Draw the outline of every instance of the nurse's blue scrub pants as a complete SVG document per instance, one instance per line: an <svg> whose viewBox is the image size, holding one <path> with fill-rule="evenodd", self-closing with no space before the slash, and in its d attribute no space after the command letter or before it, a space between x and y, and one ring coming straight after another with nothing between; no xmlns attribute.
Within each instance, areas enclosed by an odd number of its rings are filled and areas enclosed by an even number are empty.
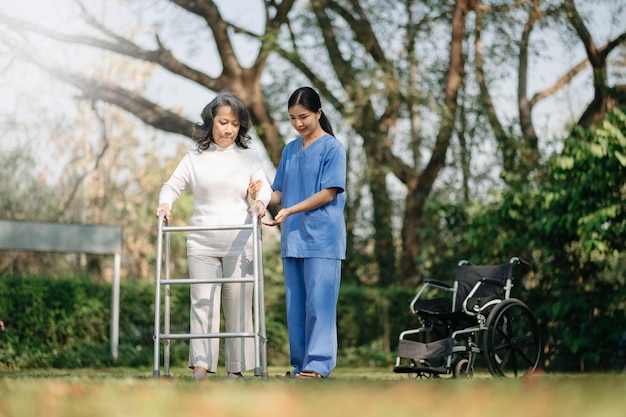
<svg viewBox="0 0 626 417"><path fill-rule="evenodd" d="M340 272L341 260L337 259L313 258L282 258L285 278L287 316L290 350L291 364L294 368L294 374L307 370L316 371L326 378L336 365L337 347L337 337L336 314L340 282Z"/></svg>

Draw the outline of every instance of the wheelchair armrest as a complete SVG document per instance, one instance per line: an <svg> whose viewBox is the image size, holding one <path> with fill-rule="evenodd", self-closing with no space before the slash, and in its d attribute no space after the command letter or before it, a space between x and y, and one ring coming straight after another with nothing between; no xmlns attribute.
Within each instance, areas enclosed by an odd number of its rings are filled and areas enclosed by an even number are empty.
<svg viewBox="0 0 626 417"><path fill-rule="evenodd" d="M505 283L501 281L489 278L482 278L481 281L482 283L492 285L498 287L504 287L505 285Z"/></svg>
<svg viewBox="0 0 626 417"><path fill-rule="evenodd" d="M423 281L425 285L426 284L429 284L427 285L438 287L445 290L451 290L452 286L442 281L441 281L434 279L428 279Z"/></svg>
<svg viewBox="0 0 626 417"><path fill-rule="evenodd" d="M409 305L410 310L413 312L415 311L414 307L416 302L417 302L428 287L434 287L442 290L449 291L454 291L454 288L450 285L442 281L437 280L433 279L427 279L422 282L421 287L417 293L410 302Z"/></svg>

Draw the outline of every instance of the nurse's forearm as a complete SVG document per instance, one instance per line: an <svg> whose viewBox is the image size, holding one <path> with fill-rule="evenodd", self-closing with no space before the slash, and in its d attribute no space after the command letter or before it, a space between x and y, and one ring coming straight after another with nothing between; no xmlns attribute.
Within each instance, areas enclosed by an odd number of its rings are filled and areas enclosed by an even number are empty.
<svg viewBox="0 0 626 417"><path fill-rule="evenodd" d="M262 223L268 226L276 226L284 222L287 217L293 214L312 210L329 203L333 200L337 192L337 188L331 188L327 189L323 189L305 200L290 207L286 207L279 210L272 222L264 222Z"/></svg>
<svg viewBox="0 0 626 417"><path fill-rule="evenodd" d="M275 191L273 191L271 195L271 197L268 206L270 205L275 206L280 206L281 204L281 196L282 196L281 192Z"/></svg>
<svg viewBox="0 0 626 417"><path fill-rule="evenodd" d="M321 190L303 201L288 208L290 214L308 211L315 209L331 202L334 198L337 192L337 188L329 188Z"/></svg>

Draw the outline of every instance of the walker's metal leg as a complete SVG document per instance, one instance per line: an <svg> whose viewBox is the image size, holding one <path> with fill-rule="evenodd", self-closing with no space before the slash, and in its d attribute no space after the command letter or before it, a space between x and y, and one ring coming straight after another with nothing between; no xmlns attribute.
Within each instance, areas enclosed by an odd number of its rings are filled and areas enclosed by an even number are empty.
<svg viewBox="0 0 626 417"><path fill-rule="evenodd" d="M254 376L261 376L265 378L267 373L264 364L265 360L262 354L262 348L265 344L264 326L261 325L261 321L263 301L263 279L261 263L261 252L260 248L261 242L261 232L258 226L258 218L253 217L253 255L254 281L254 310L253 308L254 320L255 365Z"/></svg>
<svg viewBox="0 0 626 417"><path fill-rule="evenodd" d="M157 251L155 284L154 327L154 332L153 336L154 342L154 358L153 377L159 377L160 375L159 365L160 361L160 354L159 350L160 346L160 285L161 277L162 257L163 233L162 228L164 217L164 213L160 213L158 221Z"/></svg>
<svg viewBox="0 0 626 417"><path fill-rule="evenodd" d="M260 294L260 300L259 304L260 308L260 319L259 317L261 336L261 359L262 375L261 375L264 379L268 377L267 366L267 341L266 334L265 311L264 286L264 281L262 253L260 255L260 272L259 276Z"/></svg>
<svg viewBox="0 0 626 417"><path fill-rule="evenodd" d="M165 290L164 301L164 334L170 334L171 323L170 318L170 308L171 294L170 285L166 284L164 290ZM171 340L165 340L164 353L164 376L169 378L170 374ZM166 247L165 248L166 253L165 268L165 279L169 281L171 268L170 263L171 256L170 255L171 235L168 233L165 240Z"/></svg>
<svg viewBox="0 0 626 417"><path fill-rule="evenodd" d="M264 379L268 377L267 368L267 341L266 334L265 311L264 282L264 272L263 255L262 250L259 250L258 256L256 258L258 261L258 266L257 275L259 283L259 319L258 319L260 330L260 344L261 375ZM262 231L259 227L258 236L259 247L262 248Z"/></svg>

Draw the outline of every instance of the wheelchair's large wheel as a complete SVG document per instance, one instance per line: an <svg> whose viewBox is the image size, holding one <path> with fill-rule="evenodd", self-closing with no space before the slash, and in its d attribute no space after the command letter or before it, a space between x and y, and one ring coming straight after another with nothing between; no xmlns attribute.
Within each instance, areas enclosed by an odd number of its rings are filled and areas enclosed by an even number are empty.
<svg viewBox="0 0 626 417"><path fill-rule="evenodd" d="M531 311L522 301L515 299L507 299L496 305L489 314L486 324L487 328L484 333L483 348L489 370L492 375L506 377L520 377L531 374L537 367L540 357L540 341L539 328L535 317Z"/></svg>

